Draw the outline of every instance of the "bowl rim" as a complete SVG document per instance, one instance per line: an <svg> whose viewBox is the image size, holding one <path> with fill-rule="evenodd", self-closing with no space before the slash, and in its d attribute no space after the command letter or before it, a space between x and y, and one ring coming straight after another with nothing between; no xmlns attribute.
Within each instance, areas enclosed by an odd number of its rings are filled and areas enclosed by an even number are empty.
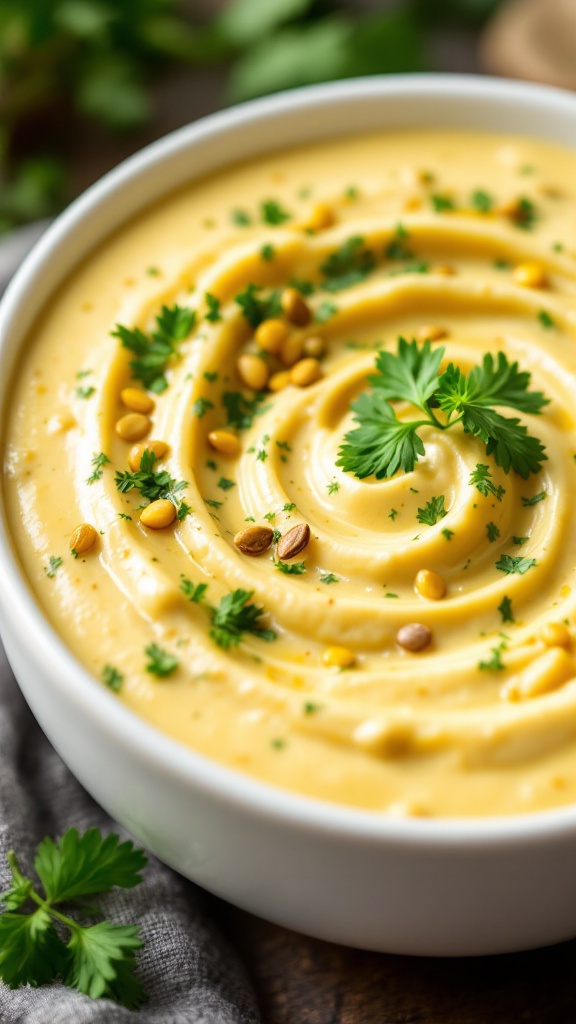
<svg viewBox="0 0 576 1024"><path fill-rule="evenodd" d="M170 737L123 704L88 671L65 644L35 598L9 534L2 487L0 491L0 606L2 634L15 633L24 643L36 635L38 649L49 654L48 670L63 699L75 703L87 717L96 717L101 727L138 757L147 759L156 770L244 812L325 836L337 836L341 841L411 845L432 849L444 847L486 849L530 842L540 845L554 839L576 839L576 805L506 816L414 818L397 819L385 814L297 794L223 765ZM264 117L346 100L359 102L365 97L398 100L435 92L437 100L451 96L503 98L513 102L538 105L576 118L576 97L567 91L547 86L469 75L425 73L408 75L372 76L298 88L222 110L169 133L124 160L87 189L57 217L18 269L0 304L0 360L8 347L11 321L25 299L30 283L48 263L53 250L114 192L182 149ZM156 200L148 198L140 210ZM17 349L28 333L23 331Z"/></svg>

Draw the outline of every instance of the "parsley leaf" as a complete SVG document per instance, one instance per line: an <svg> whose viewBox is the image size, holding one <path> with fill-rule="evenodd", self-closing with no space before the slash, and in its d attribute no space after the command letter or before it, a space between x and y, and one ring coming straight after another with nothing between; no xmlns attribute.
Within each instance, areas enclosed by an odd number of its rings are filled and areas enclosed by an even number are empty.
<svg viewBox="0 0 576 1024"><path fill-rule="evenodd" d="M195 311L176 305L171 307L163 306L160 313L156 318L156 326L149 337L138 328L131 328L118 324L111 333L112 337L118 338L123 346L133 352L136 357L130 363L133 378L142 382L146 389L158 394L162 393L169 385L165 373L171 359L178 355L178 345L188 337L194 327L196 316Z"/></svg>
<svg viewBox="0 0 576 1024"><path fill-rule="evenodd" d="M358 283L366 278L374 269L376 265L376 259L373 251L364 247L364 239L360 236L352 236L344 242L340 248L329 255L320 268L326 279L323 285L324 289L332 292L336 292Z"/></svg>
<svg viewBox="0 0 576 1024"><path fill-rule="evenodd" d="M502 486L496 486L491 478L492 476L489 466L478 463L472 473L469 480L469 485L474 485L483 496L494 495L500 503L506 491Z"/></svg>
<svg viewBox="0 0 576 1024"><path fill-rule="evenodd" d="M234 300L240 307L245 318L252 327L256 328L266 319L278 317L281 313L280 295L278 291L273 291L267 296L260 296L263 287L250 282L244 290L236 295Z"/></svg>
<svg viewBox="0 0 576 1024"><path fill-rule="evenodd" d="M160 678L165 678L174 672L178 666L179 660L154 642L145 648L145 653L148 657L149 661L145 666L146 671Z"/></svg>
<svg viewBox="0 0 576 1024"><path fill-rule="evenodd" d="M472 207L479 212L484 213L490 212L494 206L494 197L482 189L478 189L473 192L471 198Z"/></svg>
<svg viewBox="0 0 576 1024"><path fill-rule="evenodd" d="M264 613L264 608L249 602L253 592L241 589L237 589L223 596L216 608L211 608L212 620L212 626L209 635L220 647L227 649L236 646L242 641L244 632L269 642L276 639L276 634L273 630L262 628L259 620Z"/></svg>
<svg viewBox="0 0 576 1024"><path fill-rule="evenodd" d="M115 667L109 664L105 664L102 670L102 680L106 686L107 686L115 692L120 692L124 677Z"/></svg>
<svg viewBox="0 0 576 1024"><path fill-rule="evenodd" d="M290 563L275 559L274 564L277 569L284 574L289 575L303 575L306 571L306 566L304 561L297 563Z"/></svg>
<svg viewBox="0 0 576 1024"><path fill-rule="evenodd" d="M98 453L95 453L91 461L91 465L95 467L92 473L86 481L90 485L103 477L103 468L105 465L110 463L110 459L102 452Z"/></svg>
<svg viewBox="0 0 576 1024"><path fill-rule="evenodd" d="M103 838L98 829L90 829L82 835L72 828L56 842L47 837L39 844L34 866L41 885L22 874L15 854L11 850L6 857L12 874L12 888L1 897L9 909L0 918L0 978L12 988L25 984L36 986L62 979L65 983L94 998L108 997L130 1009L137 1009L143 1001L143 988L134 971L136 965L135 952L143 946L137 925L117 925L105 920L89 926L80 923L87 912L80 905L80 921L59 910L61 903L69 904L108 892L114 887L132 888L141 882L141 872L147 861L145 854L129 841L122 842L114 833ZM91 907L89 915L94 916L99 912ZM57 920L60 933L54 927Z"/></svg>
<svg viewBox="0 0 576 1024"><path fill-rule="evenodd" d="M53 578L56 574L57 570L62 566L63 562L63 557L51 555L49 558L49 564L43 568L48 578Z"/></svg>
<svg viewBox="0 0 576 1024"><path fill-rule="evenodd" d="M398 223L395 230L395 235L388 245L385 250L385 254L388 259L395 260L412 260L416 254L408 247L407 242L411 235L402 224Z"/></svg>
<svg viewBox="0 0 576 1024"><path fill-rule="evenodd" d="M208 307L208 312L205 316L205 319L210 322L214 323L223 320L220 311L220 299L208 292L205 295L205 300Z"/></svg>
<svg viewBox="0 0 576 1024"><path fill-rule="evenodd" d="M272 226L278 226L291 219L292 215L285 210L276 200L266 200L261 203L260 209L263 222Z"/></svg>
<svg viewBox="0 0 576 1024"><path fill-rule="evenodd" d="M227 391L222 394L222 403L227 414L227 425L232 426L240 430L251 428L255 416L264 411L260 406L267 396L264 392L256 392L252 398L247 398L244 393L237 391Z"/></svg>
<svg viewBox="0 0 576 1024"><path fill-rule="evenodd" d="M194 603L200 603L204 598L209 585L205 583L194 584L193 581L185 577L182 577L180 585L180 589L189 600Z"/></svg>
<svg viewBox="0 0 576 1024"><path fill-rule="evenodd" d="M501 615L503 624L509 622L514 624L515 620L512 611L512 604L511 600L508 596L504 596L502 602L497 608Z"/></svg>
<svg viewBox="0 0 576 1024"><path fill-rule="evenodd" d="M137 472L125 471L117 471L115 475L115 482L119 493L126 493L133 489L138 490L142 496L151 502L160 499L170 499L177 507L181 504L175 494L187 486L187 481L176 481L166 470L156 471L153 467L158 458L151 449L145 449L141 457L140 468Z"/></svg>
<svg viewBox="0 0 576 1024"><path fill-rule="evenodd" d="M437 497L432 497L430 501L426 504L424 508L418 508L417 513L417 521L422 524L426 524L432 526L447 515L447 511L444 507L445 497L446 496L442 495Z"/></svg>
<svg viewBox="0 0 576 1024"><path fill-rule="evenodd" d="M491 653L492 657L487 661L480 661L477 667L481 670L498 671L505 670L506 667L502 661L501 656L503 646L502 644L491 649Z"/></svg>
<svg viewBox="0 0 576 1024"><path fill-rule="evenodd" d="M517 574L524 575L529 569L537 564L536 559L519 556L501 555L495 567L506 574Z"/></svg>
<svg viewBox="0 0 576 1024"><path fill-rule="evenodd" d="M544 490L531 497L527 497L523 496L521 497L523 507L529 507L533 506L546 499L548 493Z"/></svg>
<svg viewBox="0 0 576 1024"><path fill-rule="evenodd" d="M495 523L491 521L486 524L487 537L490 543L494 543L500 536L500 531L498 527Z"/></svg>
<svg viewBox="0 0 576 1024"><path fill-rule="evenodd" d="M461 423L464 432L480 438L486 444L486 455L494 454L495 461L507 474L512 468L525 479L532 473L538 472L547 456L541 441L528 435L527 428L516 418L505 418L491 406L510 406L524 412L538 414L549 401L542 393L528 391L531 374L519 371L517 362L509 363L504 353L498 352L496 363L490 353L466 375L452 363L439 378L438 373L445 348L432 349L429 340L419 349L416 342L398 338L397 353L379 352L376 362L377 374L368 378L373 391L361 395L352 405L358 427L346 435L336 464L362 478L373 474L378 478L391 476L401 467L406 473L412 470L419 456L424 454L424 445L417 432L421 426L430 425L442 431ZM389 402L402 399L420 410L426 418L412 421L400 421ZM447 415L443 423L433 410L438 407ZM478 482L487 482L486 473L481 470Z"/></svg>

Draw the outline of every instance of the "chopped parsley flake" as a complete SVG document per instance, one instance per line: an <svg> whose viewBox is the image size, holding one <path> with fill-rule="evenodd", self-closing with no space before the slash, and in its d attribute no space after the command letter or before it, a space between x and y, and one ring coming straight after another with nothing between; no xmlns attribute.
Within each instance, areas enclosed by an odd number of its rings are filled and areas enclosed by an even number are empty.
<svg viewBox="0 0 576 1024"><path fill-rule="evenodd" d="M227 491L236 486L235 481L221 476L217 484L217 485L221 490Z"/></svg>
<svg viewBox="0 0 576 1024"><path fill-rule="evenodd" d="M278 226L291 219L291 214L282 208L282 207L276 200L266 200L261 203L260 209L263 222L272 226Z"/></svg>
<svg viewBox="0 0 576 1024"><path fill-rule="evenodd" d="M95 386L81 387L82 386L75 388L75 393L78 398L83 399L88 399L97 392Z"/></svg>
<svg viewBox="0 0 576 1024"><path fill-rule="evenodd" d="M262 628L259 621L264 612L263 608L250 602L253 592L241 589L237 589L223 596L216 608L211 608L212 624L209 635L220 647L227 649L236 646L242 641L244 633L248 633L258 638L269 642L276 639L276 634L273 630Z"/></svg>
<svg viewBox="0 0 576 1024"><path fill-rule="evenodd" d="M133 378L140 381L147 390L160 395L169 385L165 373L172 358L178 356L178 347L190 334L195 324L196 316L195 311L175 305L171 307L162 306L161 312L156 318L156 325L149 337L138 328L130 328L117 324L111 335L119 339L122 346L130 350L137 357L129 363Z"/></svg>
<svg viewBox="0 0 576 1024"><path fill-rule="evenodd" d="M269 262L273 260L275 256L275 250L274 246L270 243L266 243L261 247L260 252L261 257L264 261Z"/></svg>
<svg viewBox="0 0 576 1024"><path fill-rule="evenodd" d="M194 581L182 576L180 584L180 589L189 601L196 603L202 602L208 589L208 584L202 583L194 584Z"/></svg>
<svg viewBox="0 0 576 1024"><path fill-rule="evenodd" d="M497 607L501 615L503 624L509 622L514 624L515 620L512 611L512 601L508 596L504 596L502 603Z"/></svg>
<svg viewBox="0 0 576 1024"><path fill-rule="evenodd" d="M389 518L393 521L394 521L398 514L398 510L394 508L392 508L388 514L388 518Z"/></svg>
<svg viewBox="0 0 576 1024"><path fill-rule="evenodd" d="M493 522L488 522L486 525L487 535L489 542L492 543L496 541L500 536L500 531L497 525Z"/></svg>
<svg viewBox="0 0 576 1024"><path fill-rule="evenodd" d="M484 213L488 213L493 209L495 201L493 196L480 188L472 193L471 200L472 207L479 212Z"/></svg>
<svg viewBox="0 0 576 1024"><path fill-rule="evenodd" d="M203 374L204 377L208 382L213 383L217 380L219 375L217 371L205 371Z"/></svg>
<svg viewBox="0 0 576 1024"><path fill-rule="evenodd" d="M522 536L513 536L512 539L513 543L518 546L522 546L529 540L529 536L520 537Z"/></svg>
<svg viewBox="0 0 576 1024"><path fill-rule="evenodd" d="M339 483L336 481L331 481L327 486L327 490L329 495L331 495L339 491Z"/></svg>
<svg viewBox="0 0 576 1024"><path fill-rule="evenodd" d="M505 670L506 666L502 663L501 656L502 651L505 647L505 643L501 643L500 645L491 649L491 653L492 657L487 661L480 661L477 667L481 670L498 671Z"/></svg>
<svg viewBox="0 0 576 1024"><path fill-rule="evenodd" d="M447 195L443 194L430 194L430 201L435 212L440 213L455 210L455 205L453 199Z"/></svg>
<svg viewBox="0 0 576 1024"><path fill-rule="evenodd" d="M255 416L262 414L265 408L260 406L267 396L264 392L256 392L252 398L248 398L241 391L227 391L222 394L222 403L227 414L227 425L241 430L251 428Z"/></svg>
<svg viewBox="0 0 576 1024"><path fill-rule="evenodd" d="M49 557L49 564L46 566L44 566L44 571L49 578L53 578L58 570L63 564L63 558L59 556L53 556L53 555Z"/></svg>
<svg viewBox="0 0 576 1024"><path fill-rule="evenodd" d="M124 677L116 668L109 664L105 664L102 670L102 680L106 686L115 692L119 692L123 683Z"/></svg>
<svg viewBox="0 0 576 1024"><path fill-rule="evenodd" d="M515 574L524 575L529 569L537 564L536 560L532 558L526 558L519 556L502 555L496 564L496 568L507 574Z"/></svg>
<svg viewBox="0 0 576 1024"><path fill-rule="evenodd" d="M536 206L533 201L525 197L521 197L518 202L517 206L510 218L516 226L524 230L532 230L538 219L538 212Z"/></svg>
<svg viewBox="0 0 576 1024"><path fill-rule="evenodd" d="M275 567L281 572L288 575L303 575L306 571L305 561L297 563L289 563L279 560L274 560Z"/></svg>
<svg viewBox="0 0 576 1024"><path fill-rule="evenodd" d="M142 496L151 502L160 499L169 499L178 507L180 502L176 494L188 485L186 481L177 481L165 470L157 471L153 468L158 457L150 450L146 448L142 455L139 470L135 472L125 471L117 471L115 475L115 482L119 493L126 493L133 489L139 491Z"/></svg>
<svg viewBox="0 0 576 1024"><path fill-rule="evenodd" d="M220 299L207 291L205 294L205 301L209 311L205 316L206 320L213 323L221 321L222 317L220 311Z"/></svg>
<svg viewBox="0 0 576 1024"><path fill-rule="evenodd" d="M441 532L447 541L450 541L454 535L454 531L448 528L443 528Z"/></svg>
<svg viewBox="0 0 576 1024"><path fill-rule="evenodd" d="M556 327L556 323L550 313L545 310L540 310L538 313L538 319L542 326L546 329L551 329Z"/></svg>
<svg viewBox="0 0 576 1024"><path fill-rule="evenodd" d="M192 410L193 414L200 418L201 418L205 415L207 411L214 408L214 404L208 399L202 396L193 403Z"/></svg>
<svg viewBox="0 0 576 1024"><path fill-rule="evenodd" d="M101 479L103 475L103 468L105 465L110 463L110 459L102 452L98 453L95 453L91 461L91 464L94 468L94 470L87 480L88 485L96 481Z"/></svg>
<svg viewBox="0 0 576 1024"><path fill-rule="evenodd" d="M253 328L257 328L264 320L277 317L281 314L280 297L278 291L273 291L267 296L260 296L263 287L250 282L244 290L236 295L234 300L240 307L245 318Z"/></svg>
<svg viewBox="0 0 576 1024"><path fill-rule="evenodd" d="M365 247L364 240L361 236L352 236L344 242L340 248L330 254L320 268L325 278L323 286L327 291L336 292L349 287L362 281L373 271L376 265L376 260L373 251Z"/></svg>
<svg viewBox="0 0 576 1024"><path fill-rule="evenodd" d="M328 301L325 301L320 303L315 313L315 319L317 323L324 323L338 313L338 307L334 304Z"/></svg>
<svg viewBox="0 0 576 1024"><path fill-rule="evenodd" d="M492 480L492 475L489 466L484 464L477 464L469 479L469 485L474 485L483 496L494 495L500 503L506 491L502 486L496 486Z"/></svg>
<svg viewBox="0 0 576 1024"><path fill-rule="evenodd" d="M419 523L432 526L447 515L447 511L444 507L445 498L444 494L437 497L432 497L430 501L426 503L425 508L418 508L416 518Z"/></svg>
<svg viewBox="0 0 576 1024"><path fill-rule="evenodd" d="M222 507L223 502L214 499L204 498L205 504L213 508L218 509Z"/></svg>
<svg viewBox="0 0 576 1024"><path fill-rule="evenodd" d="M231 214L231 219L233 223L237 226L243 227L251 225L252 221L251 217L245 210L239 209L234 209Z"/></svg>
<svg viewBox="0 0 576 1024"><path fill-rule="evenodd" d="M322 705L312 701L305 701L303 705L303 713L306 715L314 714L322 709Z"/></svg>
<svg viewBox="0 0 576 1024"><path fill-rule="evenodd" d="M547 491L542 491L531 497L521 497L523 507L529 507L533 506L546 499L547 495Z"/></svg>
<svg viewBox="0 0 576 1024"><path fill-rule="evenodd" d="M145 670L149 673L161 678L165 678L174 672L177 668L179 663L177 658L165 650L155 643L153 643L145 648L145 653L149 659L145 666Z"/></svg>
<svg viewBox="0 0 576 1024"><path fill-rule="evenodd" d="M327 573L320 576L320 582L327 585L340 582L339 577L332 573Z"/></svg>
<svg viewBox="0 0 576 1024"><path fill-rule="evenodd" d="M395 230L395 236L385 249L385 254L388 259L393 260L410 260L414 258L414 252L408 247L407 242L410 237L410 234L401 223L398 223Z"/></svg>

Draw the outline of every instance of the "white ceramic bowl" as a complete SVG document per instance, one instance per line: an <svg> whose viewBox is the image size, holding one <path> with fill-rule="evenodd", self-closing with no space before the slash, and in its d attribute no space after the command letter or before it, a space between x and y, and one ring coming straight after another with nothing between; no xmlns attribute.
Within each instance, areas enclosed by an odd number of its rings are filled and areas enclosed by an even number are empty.
<svg viewBox="0 0 576 1024"><path fill-rule="evenodd" d="M325 939L371 949L408 954L455 955L498 953L564 940L576 934L576 807L510 818L397 821L288 794L228 770L167 738L129 711L73 658L37 606L16 557L4 524L0 524L0 627L8 655L24 694L45 732L76 776L103 807L164 861L223 898L276 922ZM421 126L486 130L530 135L571 145L576 141L576 98L558 91L495 80L453 76L414 76L365 79L300 90L225 111L178 131L131 158L90 189L56 221L21 268L4 299L0 318L1 346L0 403L4 408L22 340L47 299L86 253L132 215L174 187L237 160L281 146L366 130Z"/></svg>

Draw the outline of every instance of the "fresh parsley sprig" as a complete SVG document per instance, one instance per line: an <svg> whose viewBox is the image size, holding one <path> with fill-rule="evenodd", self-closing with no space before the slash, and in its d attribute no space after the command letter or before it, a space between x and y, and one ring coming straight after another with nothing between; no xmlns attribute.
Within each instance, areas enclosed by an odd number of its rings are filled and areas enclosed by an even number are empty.
<svg viewBox="0 0 576 1024"><path fill-rule="evenodd" d="M238 588L222 597L216 607L205 600L207 584L195 584L185 577L181 577L180 588L190 602L204 605L210 614L212 623L209 634L216 644L224 649L238 646L243 639L243 635L247 633L269 642L275 640L277 635L272 629L263 628L259 621L264 613L263 607L250 602L253 592Z"/></svg>
<svg viewBox="0 0 576 1024"><path fill-rule="evenodd" d="M396 353L381 351L376 358L377 374L370 376L371 391L360 395L352 405L358 427L346 434L336 464L361 479L375 474L377 479L392 476L400 469L410 473L425 450L418 430L425 425L445 430L460 424L465 433L480 438L486 446L486 451L507 474L512 469L525 479L532 473L539 472L547 456L540 440L531 436L518 418L505 417L495 409L503 406L538 415L549 400L540 392L528 391L531 374L519 371L517 362L509 363L504 353L499 352L495 361L490 353L485 354L481 365L475 367L467 374L451 363L442 375L439 371L445 348L433 348L428 340L420 349L416 342L399 338ZM390 402L404 400L423 414L421 418L408 421L399 419Z"/></svg>
<svg viewBox="0 0 576 1024"><path fill-rule="evenodd" d="M157 471L153 468L158 458L153 451L146 448L142 455L139 470L135 472L127 471L117 471L115 475L115 482L119 493L126 493L133 489L138 490L142 496L151 502L160 499L169 499L179 510L184 503L177 497L177 493L187 486L187 481L177 481L165 470Z"/></svg>
<svg viewBox="0 0 576 1024"><path fill-rule="evenodd" d="M178 345L190 335L195 324L196 312L176 304L171 307L163 306L160 313L156 318L156 326L149 336L138 328L129 328L118 323L110 334L120 340L122 346L133 352L136 358L129 363L133 378L139 380L147 390L160 394L169 386L165 373L171 359L178 355Z"/></svg>
<svg viewBox="0 0 576 1024"><path fill-rule="evenodd" d="M114 887L131 888L142 882L141 873L147 862L145 854L130 841L121 842L118 835L103 836L95 827L81 835L72 827L57 843L47 837L39 845L33 866L40 883L23 873L13 850L8 853L7 858L12 877L12 885L0 898L7 909L0 917L0 978L13 989L26 984L37 986L60 979L66 984L93 998L110 998L130 1009L137 1009L144 1000L144 989L135 974L136 953L143 945L138 925L117 925L105 919L96 923L84 923L99 915L91 898L110 892ZM73 907L66 915L59 908L62 903ZM88 909L84 904L89 896L91 904Z"/></svg>

